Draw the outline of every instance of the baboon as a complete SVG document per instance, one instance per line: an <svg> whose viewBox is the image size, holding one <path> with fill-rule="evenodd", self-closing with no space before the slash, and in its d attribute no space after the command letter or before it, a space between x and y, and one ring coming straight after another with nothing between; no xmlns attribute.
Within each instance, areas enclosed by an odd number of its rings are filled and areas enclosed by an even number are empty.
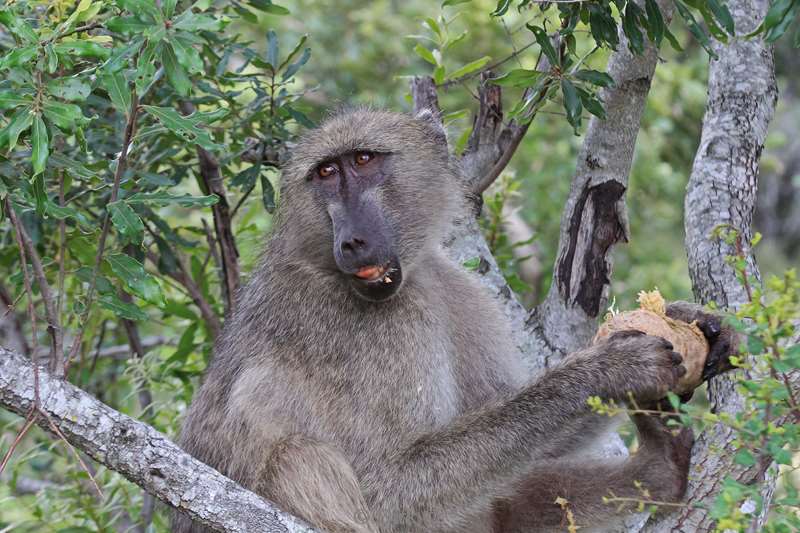
<svg viewBox="0 0 800 533"><path fill-rule="evenodd" d="M604 495L639 496L638 482L657 500L678 500L685 492L691 436L686 430L674 436L658 417L636 416L642 448L629 459L595 464L575 453L605 425L586 405L590 395L622 402L632 398L642 405L659 400L686 370L667 340L625 331L569 357L537 379L527 376L498 305L475 278L447 258L440 244L464 197L457 163L449 156L443 131L429 118L360 108L336 114L301 139L283 171L279 212L260 264L238 296L236 311L228 318L203 383L187 414L180 440L185 451L322 530L332 532L467 532L555 530L565 527L565 510L554 502L562 496L578 524L598 524L614 509L601 501ZM172 525L180 533L206 531L177 515ZM696 306L677 311L698 314ZM693 317L711 323L706 314Z"/></svg>

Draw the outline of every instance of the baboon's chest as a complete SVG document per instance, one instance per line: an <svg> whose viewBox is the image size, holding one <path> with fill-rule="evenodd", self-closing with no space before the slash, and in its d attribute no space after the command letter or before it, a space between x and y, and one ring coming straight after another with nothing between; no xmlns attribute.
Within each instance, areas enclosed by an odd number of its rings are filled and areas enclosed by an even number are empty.
<svg viewBox="0 0 800 533"><path fill-rule="evenodd" d="M356 463L405 444L426 433L445 426L461 412L461 393L458 389L452 343L445 331L430 323L427 328L417 328L413 339L395 328L392 335L377 335L369 342L360 343L345 364L329 370L324 393L321 398L319 423Z"/></svg>

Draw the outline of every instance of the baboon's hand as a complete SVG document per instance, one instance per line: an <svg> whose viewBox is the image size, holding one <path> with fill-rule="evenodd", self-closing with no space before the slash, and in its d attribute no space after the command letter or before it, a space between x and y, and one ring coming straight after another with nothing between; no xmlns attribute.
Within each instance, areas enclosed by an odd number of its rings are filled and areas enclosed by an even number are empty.
<svg viewBox="0 0 800 533"><path fill-rule="evenodd" d="M683 301L676 301L667 305L666 314L671 318L689 323L696 321L698 326L705 336L709 344L710 350L703 371L703 381L734 368L728 358L738 350L739 340L737 332L731 327L723 324L722 316L706 311L702 305Z"/></svg>
<svg viewBox="0 0 800 533"><path fill-rule="evenodd" d="M594 346L601 351L601 356L595 361L605 366L600 374L608 380L604 391L607 398L622 401L631 400L638 404L649 402L663 398L669 390L675 387L678 381L687 371L682 364L683 359L680 354L674 351L671 343L660 337L651 336L634 330L616 332L603 341Z"/></svg>

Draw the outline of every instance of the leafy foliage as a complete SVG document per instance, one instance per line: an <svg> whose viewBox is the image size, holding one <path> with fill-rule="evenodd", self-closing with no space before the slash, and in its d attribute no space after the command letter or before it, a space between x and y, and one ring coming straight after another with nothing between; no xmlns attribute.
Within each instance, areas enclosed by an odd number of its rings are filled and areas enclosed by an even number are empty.
<svg viewBox="0 0 800 533"><path fill-rule="evenodd" d="M282 51L279 35L271 30L264 43L247 41L229 27L260 12L281 15L289 11L271 2L256 1L215 6L210 2L155 2L151 0L56 2L44 7L38 2L10 4L0 11L0 229L0 289L19 304L20 312L30 303L33 309L46 288L59 299L45 319L59 331L70 378L118 407L133 408L131 393L171 390L183 401L142 411L151 423L174 432L176 411L192 394L191 379L203 369L223 311L232 304L221 256L221 233L228 231L243 239L264 233L270 218L258 215L274 210L276 169L299 124L309 125L295 78L311 56L304 37ZM76 466L79 475L66 479L57 510L50 499L41 499L40 518L54 512L52 523L104 530L120 520L135 520L142 495L108 471L95 476L105 493L102 506L82 488L88 475ZM152 331L181 338L176 347L159 341L156 350L123 366L101 355L102 346L127 343ZM122 385L106 390L109 376L124 371ZM44 350L45 339L34 329L32 351ZM28 236L30 243L21 262L17 236ZM17 471L35 469L35 460L22 456ZM23 530L38 527L25 521L15 524ZM43 264L42 277L34 267L37 260Z"/></svg>

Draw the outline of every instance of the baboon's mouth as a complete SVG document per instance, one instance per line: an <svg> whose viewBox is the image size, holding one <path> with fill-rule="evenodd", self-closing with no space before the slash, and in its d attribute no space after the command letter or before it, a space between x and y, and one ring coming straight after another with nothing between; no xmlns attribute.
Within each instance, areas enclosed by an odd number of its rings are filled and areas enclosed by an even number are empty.
<svg viewBox="0 0 800 533"><path fill-rule="evenodd" d="M386 300L393 296L398 290L403 281L403 273L398 259L392 259L387 264L367 265L358 268L355 272L351 274L351 285L357 293L363 298L369 301L378 302Z"/></svg>
<svg viewBox="0 0 800 533"><path fill-rule="evenodd" d="M354 274L355 277L370 282L374 282L382 279L385 282L391 283L391 277L389 274L390 268L388 263L385 265L370 265L359 268Z"/></svg>

